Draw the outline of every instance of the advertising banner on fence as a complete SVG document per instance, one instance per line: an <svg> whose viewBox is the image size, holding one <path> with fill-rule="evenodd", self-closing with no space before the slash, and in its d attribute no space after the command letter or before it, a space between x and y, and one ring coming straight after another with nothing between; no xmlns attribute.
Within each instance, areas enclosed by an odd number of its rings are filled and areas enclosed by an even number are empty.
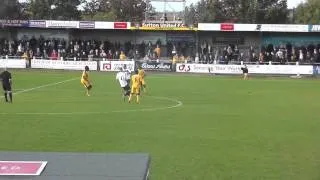
<svg viewBox="0 0 320 180"><path fill-rule="evenodd" d="M304 75L311 75L315 72L313 66L305 65L298 66L296 65L248 65L249 73L252 74L272 74L277 75L275 74L282 75L295 75L299 74ZM181 72L200 73L204 73L225 74L240 74L242 73L241 69L242 65L219 65L199 64L177 64L176 68L176 72Z"/></svg>
<svg viewBox="0 0 320 180"><path fill-rule="evenodd" d="M119 71L122 66L122 69L125 64L127 67L130 71L134 71L135 65L134 61L100 61L100 71L107 71L114 72Z"/></svg>
<svg viewBox="0 0 320 180"><path fill-rule="evenodd" d="M262 24L261 27L261 31L266 32L308 32L309 30L308 25L300 25L284 24Z"/></svg>
<svg viewBox="0 0 320 180"><path fill-rule="evenodd" d="M146 71L152 71L167 72L171 72L172 70L172 63L165 63L149 62L142 62L140 63L139 61L139 65L142 66L140 67Z"/></svg>
<svg viewBox="0 0 320 180"><path fill-rule="evenodd" d="M198 26L198 30L203 31L250 31L248 32L255 31L260 31L261 27L261 25L257 24L242 24L224 23L199 23Z"/></svg>
<svg viewBox="0 0 320 180"><path fill-rule="evenodd" d="M29 21L27 20L0 20L0 26L7 27L28 27L29 23Z"/></svg>
<svg viewBox="0 0 320 180"><path fill-rule="evenodd" d="M55 21L46 21L46 27L49 28L79 28L79 21L57 21L53 20Z"/></svg>
<svg viewBox="0 0 320 180"><path fill-rule="evenodd" d="M95 61L70 61L52 60L32 60L31 65L32 68L47 69L54 69L73 70L84 70L84 66L88 66L91 71L97 71L97 62Z"/></svg>
<svg viewBox="0 0 320 180"><path fill-rule="evenodd" d="M317 75L316 76L320 75L320 66L315 66L317 65L313 66L313 75Z"/></svg>
<svg viewBox="0 0 320 180"><path fill-rule="evenodd" d="M116 29L128 29L129 25L127 22L114 22L114 24L113 28Z"/></svg>
<svg viewBox="0 0 320 180"><path fill-rule="evenodd" d="M94 29L95 27L95 23L92 21L80 21L79 24L79 28L82 29Z"/></svg>
<svg viewBox="0 0 320 180"><path fill-rule="evenodd" d="M0 68L14 68L18 69L22 68L26 68L26 61L21 59L0 59Z"/></svg>
<svg viewBox="0 0 320 180"><path fill-rule="evenodd" d="M95 29L130 29L131 23L129 22L108 22L100 21L96 21L95 24Z"/></svg>
<svg viewBox="0 0 320 180"><path fill-rule="evenodd" d="M29 23L29 27L44 28L46 27L46 21L42 20L30 20Z"/></svg>

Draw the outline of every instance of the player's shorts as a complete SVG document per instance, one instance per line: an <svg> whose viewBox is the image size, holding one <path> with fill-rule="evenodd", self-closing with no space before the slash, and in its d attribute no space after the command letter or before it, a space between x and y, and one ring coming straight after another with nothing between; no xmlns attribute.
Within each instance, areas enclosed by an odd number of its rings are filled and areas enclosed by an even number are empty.
<svg viewBox="0 0 320 180"><path fill-rule="evenodd" d="M90 83L89 82L85 80L81 80L81 83L84 87L89 88L90 87Z"/></svg>
<svg viewBox="0 0 320 180"><path fill-rule="evenodd" d="M140 87L132 87L131 90L131 94L140 95Z"/></svg>
<svg viewBox="0 0 320 180"><path fill-rule="evenodd" d="M142 78L141 83L141 85L144 85L142 86L146 85L144 78Z"/></svg>
<svg viewBox="0 0 320 180"><path fill-rule="evenodd" d="M130 86L128 85L124 87L122 87L124 91L129 91L130 90Z"/></svg>
<svg viewBox="0 0 320 180"><path fill-rule="evenodd" d="M3 90L6 91L12 91L11 85L9 84L5 84L4 82L3 86Z"/></svg>

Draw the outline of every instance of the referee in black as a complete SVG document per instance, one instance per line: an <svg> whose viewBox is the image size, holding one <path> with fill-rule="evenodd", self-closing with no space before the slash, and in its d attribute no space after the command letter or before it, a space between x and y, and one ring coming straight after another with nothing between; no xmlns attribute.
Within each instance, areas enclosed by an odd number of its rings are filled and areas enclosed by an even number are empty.
<svg viewBox="0 0 320 180"><path fill-rule="evenodd" d="M4 95L6 102L11 102L12 104L12 77L10 72L8 72L6 68L5 68L3 72L0 75L0 79L2 82L3 89L4 91ZM8 97L9 95L9 100L11 101L8 101Z"/></svg>

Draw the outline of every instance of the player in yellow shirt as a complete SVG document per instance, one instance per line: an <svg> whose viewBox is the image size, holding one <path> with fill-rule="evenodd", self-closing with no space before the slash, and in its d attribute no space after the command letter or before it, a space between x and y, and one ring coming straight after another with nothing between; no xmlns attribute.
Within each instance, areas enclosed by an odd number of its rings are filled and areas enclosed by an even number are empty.
<svg viewBox="0 0 320 180"><path fill-rule="evenodd" d="M83 87L85 87L87 92L87 96L91 96L90 95L89 91L92 89L92 86L89 80L89 74L88 76L89 68L88 66L85 66L85 69L82 74L81 79L81 84L85 86Z"/></svg>
<svg viewBox="0 0 320 180"><path fill-rule="evenodd" d="M138 69L138 74L141 78L141 84L144 92L148 91L146 89L146 83L144 77L145 79L145 72L140 66Z"/></svg>
<svg viewBox="0 0 320 180"><path fill-rule="evenodd" d="M131 78L131 83L132 83L131 87L131 91L128 102L131 103L132 97L134 94L136 97L136 102L138 103L140 102L139 98L140 100L140 92L142 81L141 77L138 73L138 71L135 71L135 76L134 74Z"/></svg>

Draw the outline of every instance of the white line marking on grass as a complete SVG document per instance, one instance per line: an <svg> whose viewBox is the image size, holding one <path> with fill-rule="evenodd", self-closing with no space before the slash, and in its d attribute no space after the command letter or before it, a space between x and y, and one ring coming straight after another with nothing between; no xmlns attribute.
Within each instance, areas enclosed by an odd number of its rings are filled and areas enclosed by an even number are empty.
<svg viewBox="0 0 320 180"><path fill-rule="evenodd" d="M18 92L12 93L15 95L24 93L39 89L47 87L55 86L56 85L63 84L68 82L73 81L79 78L73 78L71 79L70 79L54 83L52 83L36 87L22 90L20 91L16 91ZM5 96L1 96L0 98L2 98Z"/></svg>
<svg viewBox="0 0 320 180"><path fill-rule="evenodd" d="M120 113L140 112L155 111L157 111L171 109L177 108L183 106L183 102L176 99L171 98L167 97L151 96L146 96L156 99L167 100L175 103L174 105L166 106L167 107L149 108L136 109L128 110L117 110L101 112L46 112L34 112L27 113L29 112L23 113L0 113L0 115L7 115L11 114L16 115L88 115L101 114Z"/></svg>

